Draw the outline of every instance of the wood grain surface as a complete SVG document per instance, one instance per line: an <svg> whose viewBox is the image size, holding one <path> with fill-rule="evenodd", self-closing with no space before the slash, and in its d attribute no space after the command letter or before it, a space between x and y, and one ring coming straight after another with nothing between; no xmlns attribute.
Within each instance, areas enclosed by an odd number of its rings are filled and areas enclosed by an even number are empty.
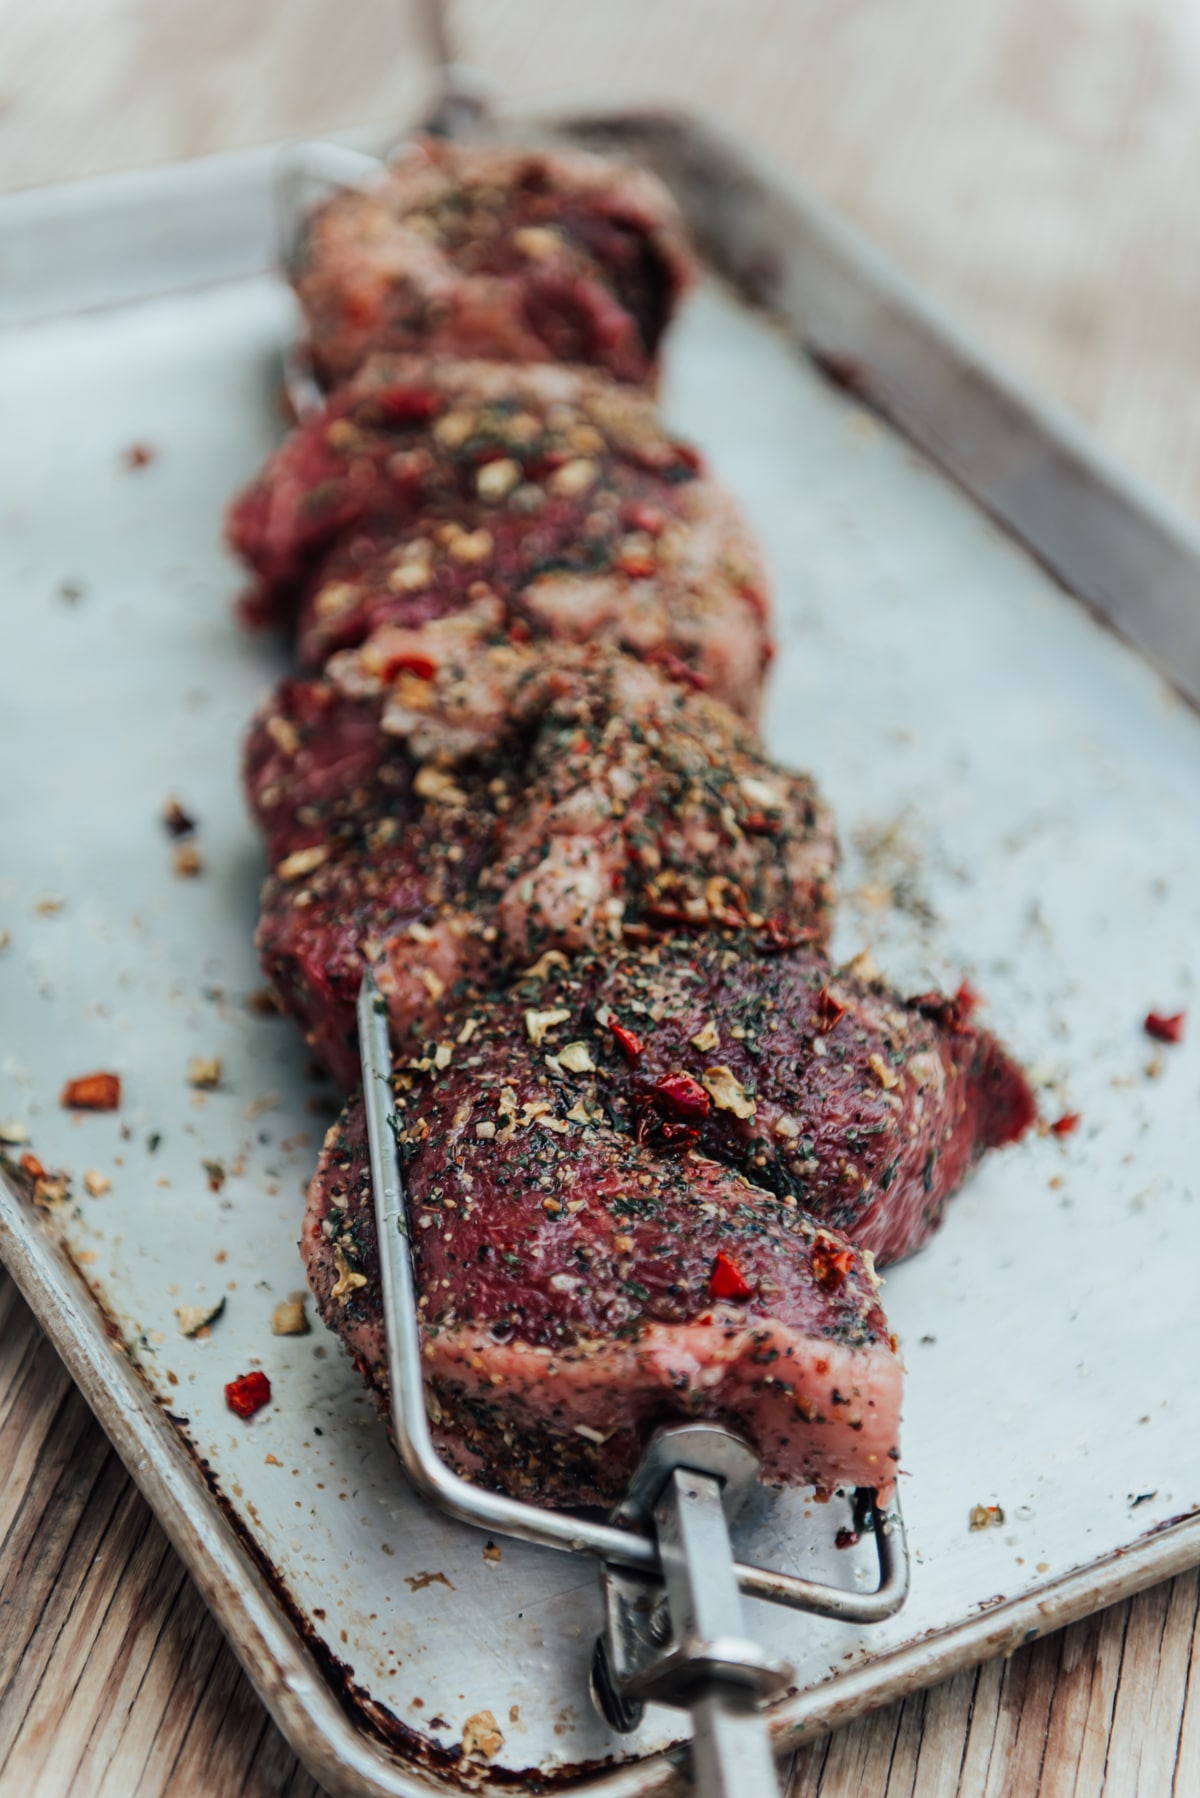
<svg viewBox="0 0 1200 1798"><path fill-rule="evenodd" d="M1033 381L1081 414L1119 456L1194 512L1200 512L1200 410L1192 402L1200 311L1200 217L1195 200L1200 130L1200 5L1190 0L664 0L463 0L451 10L462 53L511 94L570 97L608 89L715 114L856 219L902 265ZM0 1795L222 1798L318 1792L271 1724L145 1506L7 1278L0 1271ZM9 188L352 124L410 119L427 86L415 17L395 0L255 0L0 0L0 186ZM800 1752L791 1774L791 1798L1191 1798L1200 1792L1200 1682L1191 1682L1200 1582L1191 1573L992 1664L893 1706Z"/></svg>

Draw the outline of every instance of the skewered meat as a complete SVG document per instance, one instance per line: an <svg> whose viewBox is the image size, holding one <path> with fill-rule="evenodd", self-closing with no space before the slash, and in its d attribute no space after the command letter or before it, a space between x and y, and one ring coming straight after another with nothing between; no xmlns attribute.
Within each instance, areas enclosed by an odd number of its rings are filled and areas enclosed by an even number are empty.
<svg viewBox="0 0 1200 1798"><path fill-rule="evenodd" d="M893 1257L919 1245L938 1221L946 1200L984 1149L1016 1138L1033 1118L1024 1078L996 1042L969 1025L965 1001L929 996L908 1003L802 949L763 956L751 942L670 939L638 952L545 962L507 994L461 1008L396 1076L395 1125L403 1156L430 1383L443 1451L464 1473L550 1503L619 1493L651 1428L675 1414L719 1418L746 1435L763 1459L765 1478L891 1488L901 1375L874 1288L871 1248ZM331 1132L309 1197L302 1247L319 1308L376 1385L387 1385L377 1251L361 1103L355 1100Z"/></svg>
<svg viewBox="0 0 1200 1798"><path fill-rule="evenodd" d="M252 732L246 758L248 788L273 858L258 939L265 970L311 1042L345 1085L358 1078L353 1007L364 961L374 963L399 1041L428 1032L447 1007L551 950L567 954L670 928L728 931L772 921L778 931L825 940L836 851L831 821L809 780L777 770L728 708L607 647L513 645L498 629L497 609L484 606L411 632L383 631L355 654L335 659L326 682L286 683Z"/></svg>
<svg viewBox="0 0 1200 1798"><path fill-rule="evenodd" d="M314 370L327 385L346 380L374 351L421 351L522 362L594 363L623 381L652 381L662 334L694 271L678 214L665 188L651 175L579 152L544 153L426 141L418 143L368 187L340 192L319 208L309 221L292 278L307 319Z"/></svg>
<svg viewBox="0 0 1200 1798"><path fill-rule="evenodd" d="M408 1180L431 1413L439 1450L465 1476L535 1502L569 1506L618 1498L652 1430L663 1423L704 1418L734 1427L762 1456L764 1478L819 1487L875 1485L885 1502L893 1487L902 1375L868 1262L840 1237L817 1228L795 1207L701 1156L662 1157L599 1122L526 1051L512 1063L498 1044L488 1044L478 1062L420 1090L425 1140L409 1144ZM310 1193L301 1247L321 1315L342 1337L363 1373L386 1392L387 1374L377 1246L361 1100L356 1098L330 1132Z"/></svg>
<svg viewBox="0 0 1200 1798"><path fill-rule="evenodd" d="M643 657L683 664L711 691L748 717L756 713L769 652L765 571L738 509L689 448L665 436L651 400L586 370L378 357L285 442L230 510L230 541L262 578L250 608L261 621L298 614L301 665L316 670L335 649L356 645L384 623L413 628L492 595L502 602L511 625L534 637L587 641L607 637Z"/></svg>

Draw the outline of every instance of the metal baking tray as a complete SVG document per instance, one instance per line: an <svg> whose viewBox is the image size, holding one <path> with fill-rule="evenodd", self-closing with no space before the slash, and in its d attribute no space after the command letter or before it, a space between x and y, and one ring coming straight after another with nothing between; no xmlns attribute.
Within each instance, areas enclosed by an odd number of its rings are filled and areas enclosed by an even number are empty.
<svg viewBox="0 0 1200 1798"><path fill-rule="evenodd" d="M861 1630L750 1604L750 1626L797 1669L797 1687L772 1713L779 1751L1200 1560L1200 1316L1188 1279L1200 1248L1200 1024L1180 1047L1156 1049L1140 1028L1147 1010L1195 1009L1200 916L1200 721L1181 695L1200 696L1200 543L1191 527L1108 465L1075 428L1020 390L823 209L694 121L609 114L577 129L656 166L676 189L713 269L674 332L664 390L671 422L701 444L747 505L775 571L781 645L766 722L772 751L819 773L847 845L838 949L868 945L899 984L971 979L989 998L988 1018L1035 1070L1046 1114L1081 1113L1074 1135L1039 1135L982 1167L925 1253L889 1274L886 1301L909 1363L902 1490L915 1563L909 1604L891 1621ZM23 1121L40 1161L72 1175L67 1199L38 1208L16 1177L0 1178L0 1253L159 1516L287 1738L330 1791L411 1794L467 1788L642 1795L676 1790L685 1760L675 1714L651 1710L636 1737L615 1738L589 1706L585 1671L601 1612L593 1563L484 1537L427 1511L407 1492L375 1406L330 1337L271 1335L272 1306L302 1284L295 1245L301 1198L331 1103L289 1025L256 1011L252 934L262 862L236 781L240 738L252 706L283 665L277 646L239 634L228 609L240 577L219 545L221 507L281 431L277 383L293 307L272 269L274 156L259 152L0 202L0 383L10 424L1 441L5 826L0 891L0 1122ZM873 1577L871 1545L836 1551L842 1507L765 1494L736 1539L744 1557L849 1585ZM79 1117L59 1107L62 1081L97 1067L123 1076L120 1111ZM199 876L176 876L158 814L172 793L198 818ZM275 1400L248 1425L224 1409L223 1383L255 1365L269 1372ZM225 1298L207 1336L184 1339L175 1308ZM462 1754L485 1710L505 1740L488 1762ZM192 1056L220 1059L216 1090L188 1086ZM972 1531L973 1507L999 1506L1004 1521ZM113 1182L93 1198L85 1171Z"/></svg>

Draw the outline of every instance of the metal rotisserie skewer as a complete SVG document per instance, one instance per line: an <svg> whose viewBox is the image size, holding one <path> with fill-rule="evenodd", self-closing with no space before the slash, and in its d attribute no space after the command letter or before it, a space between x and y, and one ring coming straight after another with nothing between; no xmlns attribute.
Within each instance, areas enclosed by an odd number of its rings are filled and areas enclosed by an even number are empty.
<svg viewBox="0 0 1200 1798"><path fill-rule="evenodd" d="M433 1442L425 1400L417 1300L400 1159L392 1125L392 1069L385 1003L369 970L358 998L358 1017L388 1356L390 1407L395 1444L410 1481L425 1499L462 1522L547 1547L594 1555L601 1562L607 1626L597 1645L593 1691L608 1722L621 1731L635 1728L647 1700L691 1710L695 1780L701 1798L767 1798L776 1790L765 1717L759 1703L789 1684L792 1669L768 1656L744 1633L740 1593L855 1624L879 1621L899 1610L908 1592L909 1563L900 1511L881 1512L871 1491L858 1493L859 1508L873 1533L879 1561L879 1586L871 1594L848 1591L734 1561L727 1526L757 1476L757 1459L733 1432L706 1423L664 1429L651 1443L613 1520L606 1523L530 1505L470 1484L442 1463Z"/></svg>

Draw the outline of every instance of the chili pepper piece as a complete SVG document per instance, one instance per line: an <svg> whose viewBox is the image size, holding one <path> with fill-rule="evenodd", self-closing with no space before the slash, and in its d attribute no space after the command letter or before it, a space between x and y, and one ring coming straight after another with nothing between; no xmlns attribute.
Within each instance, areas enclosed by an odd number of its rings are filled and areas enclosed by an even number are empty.
<svg viewBox="0 0 1200 1798"><path fill-rule="evenodd" d="M654 1094L657 1105L683 1119L704 1119L712 1106L709 1094L693 1076L681 1070L662 1075L655 1083Z"/></svg>
<svg viewBox="0 0 1200 1798"><path fill-rule="evenodd" d="M36 1181L44 1179L46 1175L46 1169L38 1157L27 1151L20 1156L19 1165L28 1176Z"/></svg>
<svg viewBox="0 0 1200 1798"><path fill-rule="evenodd" d="M230 1411L244 1419L250 1418L271 1401L271 1386L267 1375L260 1370L254 1370L231 1381L224 1387L226 1403Z"/></svg>
<svg viewBox="0 0 1200 1798"><path fill-rule="evenodd" d="M823 987L818 995L815 1008L819 1024L820 1034L824 1035L831 1031L847 1010L846 1006L833 995L827 987Z"/></svg>
<svg viewBox="0 0 1200 1798"><path fill-rule="evenodd" d="M379 671L381 679L386 682L394 680L397 675L404 672L410 673L422 680L432 680L437 672L437 664L430 656L414 651L399 651L395 655L388 657Z"/></svg>
<svg viewBox="0 0 1200 1798"><path fill-rule="evenodd" d="M743 1301L753 1296L755 1288L745 1277L734 1261L723 1250L716 1254L710 1274L708 1288L710 1298L714 1300L726 1300Z"/></svg>
<svg viewBox="0 0 1200 1798"><path fill-rule="evenodd" d="M382 390L373 397L380 416L390 424L423 423L434 417L440 408L441 401L437 394L427 389L396 387Z"/></svg>
<svg viewBox="0 0 1200 1798"><path fill-rule="evenodd" d="M60 1096L60 1103L64 1108L99 1111L109 1111L119 1107L121 1099L121 1084L119 1076L108 1072L97 1072L66 1081Z"/></svg>
<svg viewBox="0 0 1200 1798"><path fill-rule="evenodd" d="M848 1248L838 1249L831 1240L819 1236L813 1246L811 1261L813 1275L819 1285L828 1290L835 1290L842 1285L853 1264L853 1251Z"/></svg>
<svg viewBox="0 0 1200 1798"><path fill-rule="evenodd" d="M661 668L672 680L698 691L706 691L711 685L711 679L705 672L693 668L664 646L660 645L646 653L644 660Z"/></svg>
<svg viewBox="0 0 1200 1798"><path fill-rule="evenodd" d="M1145 1018L1143 1027L1146 1034L1157 1041L1169 1044L1179 1044L1183 1039L1187 1013L1182 1011L1172 1015L1166 1015L1150 1012Z"/></svg>
<svg viewBox="0 0 1200 1798"><path fill-rule="evenodd" d="M1082 1114L1076 1113L1065 1113L1049 1125L1050 1132L1058 1136L1066 1136L1072 1134L1079 1126Z"/></svg>
<svg viewBox="0 0 1200 1798"><path fill-rule="evenodd" d="M637 1060L644 1051L644 1042L635 1032L623 1026L614 1019L609 1019L609 1028L616 1041L628 1059L632 1062Z"/></svg>

